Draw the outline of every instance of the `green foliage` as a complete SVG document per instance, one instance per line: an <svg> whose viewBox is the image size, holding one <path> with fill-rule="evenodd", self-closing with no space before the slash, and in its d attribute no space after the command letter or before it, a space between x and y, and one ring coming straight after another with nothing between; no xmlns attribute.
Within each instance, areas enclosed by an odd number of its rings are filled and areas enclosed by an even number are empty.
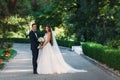
<svg viewBox="0 0 120 80"><path fill-rule="evenodd" d="M4 51L5 50L0 48L0 59L3 59L4 54L3 53Z"/></svg>
<svg viewBox="0 0 120 80"><path fill-rule="evenodd" d="M70 46L76 45L80 45L80 41L74 41L62 40L57 40L59 46L72 47ZM15 43L30 43L30 42L29 38L7 38L3 40L7 41L10 40ZM1 41L1 37L0 39Z"/></svg>
<svg viewBox="0 0 120 80"><path fill-rule="evenodd" d="M11 48L13 45L13 43L11 39L0 38L0 48Z"/></svg>
<svg viewBox="0 0 120 80"><path fill-rule="evenodd" d="M12 48L13 44L12 42L4 42L4 46L3 47L4 49L11 48Z"/></svg>
<svg viewBox="0 0 120 80"><path fill-rule="evenodd" d="M106 46L104 46L100 44L89 42L84 42L86 43L82 43L82 46L84 54L90 57L103 63L108 65L108 66L118 70L120 70L120 62L119 64L120 61L120 57L119 59L120 55L120 49L114 49L110 47Z"/></svg>
<svg viewBox="0 0 120 80"><path fill-rule="evenodd" d="M9 2L13 0L0 0L0 38L25 38L28 34L30 30L30 24L34 22L37 24L38 30L39 32L39 27L41 26L43 30L46 24L50 25L52 28L56 27L60 28L63 27L65 31L64 30L64 38L68 39L66 40L82 41L80 40L89 41L93 41L105 44L108 42L115 40L119 40L120 36L120 5L120 0L113 0L115 1L109 0L63 0L14 0L13 2ZM63 36L63 35L61 36L62 38Z"/></svg>
<svg viewBox="0 0 120 80"><path fill-rule="evenodd" d="M17 53L15 50L11 49L12 50L5 50L4 53L6 51L10 53L10 57L5 57L4 55L4 60L8 60L14 57Z"/></svg>
<svg viewBox="0 0 120 80"><path fill-rule="evenodd" d="M4 69L3 68L5 64L4 63L0 65L0 69Z"/></svg>
<svg viewBox="0 0 120 80"><path fill-rule="evenodd" d="M1 39L0 42L0 48L3 48L3 43L4 45L3 40L4 39Z"/></svg>
<svg viewBox="0 0 120 80"><path fill-rule="evenodd" d="M74 33L76 34L78 40L80 40L81 35L84 35L85 41L95 41L103 44L111 40L118 39L120 38L119 32L120 34L120 29L119 29L120 27L119 23L120 19L120 16L117 15L120 14L120 8L119 6L120 2L119 0L115 0L114 2L110 0L106 0L102 1L98 0L100 1L92 0L93 1L86 0L82 1L84 0L77 0L76 2L74 1L75 2L77 6L73 7L71 10L71 12L72 10L71 15L70 12L66 12L66 13L70 14L69 19L68 17L67 20L65 24L68 29L68 33L70 33L70 35ZM69 4L71 4L70 2ZM75 9L75 13L74 11Z"/></svg>
<svg viewBox="0 0 120 80"><path fill-rule="evenodd" d="M30 43L30 40L27 38L5 38L4 41L8 41L9 40L13 42L14 43ZM1 38L0 38L1 41L3 39Z"/></svg>
<svg viewBox="0 0 120 80"><path fill-rule="evenodd" d="M2 1L0 0L0 15L1 13L0 18L0 37L3 38L18 37L26 37L26 36L28 32L29 30L30 32L30 26L29 28L30 21L34 20L33 19L32 16L30 16L32 13L32 5L29 5L32 3L28 0L23 1L25 0L19 0L21 1L14 0L12 3L11 0L6 0Z"/></svg>
<svg viewBox="0 0 120 80"><path fill-rule="evenodd" d="M59 46L71 47L75 45L80 45L80 42L78 41L71 41L61 40L57 40Z"/></svg>
<svg viewBox="0 0 120 80"><path fill-rule="evenodd" d="M7 60L7 61L11 58L15 56L17 53L16 51L12 49L10 50L0 49L0 59ZM4 54L6 53L4 52L9 52L10 54L9 58L8 56L7 58Z"/></svg>
<svg viewBox="0 0 120 80"><path fill-rule="evenodd" d="M114 48L120 48L120 40L113 40L115 41L108 42L107 45L112 46Z"/></svg>

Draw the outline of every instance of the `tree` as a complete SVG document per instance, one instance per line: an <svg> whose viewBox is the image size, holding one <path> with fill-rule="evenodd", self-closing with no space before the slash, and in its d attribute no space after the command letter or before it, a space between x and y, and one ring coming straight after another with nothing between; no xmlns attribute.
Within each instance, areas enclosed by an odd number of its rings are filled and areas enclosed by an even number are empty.
<svg viewBox="0 0 120 80"><path fill-rule="evenodd" d="M25 29L24 27L23 24L24 25L28 24L28 22L26 22L26 21L31 14L31 6L29 0L19 0L21 1L15 0L0 0L0 15L1 13L0 19L1 29L0 27L2 35L1 37L6 38L10 35L7 35L12 32L17 32L21 30L21 31ZM23 26L22 28L21 26L22 26Z"/></svg>

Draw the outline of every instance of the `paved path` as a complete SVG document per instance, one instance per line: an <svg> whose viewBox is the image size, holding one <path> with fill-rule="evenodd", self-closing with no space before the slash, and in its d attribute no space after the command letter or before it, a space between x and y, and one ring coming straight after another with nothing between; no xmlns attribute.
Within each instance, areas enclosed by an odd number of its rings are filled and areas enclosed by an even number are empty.
<svg viewBox="0 0 120 80"><path fill-rule="evenodd" d="M115 78L117 77L113 75L113 76L109 73L105 71L102 69L101 69L95 65L91 63L87 60L81 56L73 52L66 48L61 48L61 50L63 53L64 59L65 57L66 62L75 68L82 70L84 70L87 72L82 71L79 73L72 73L62 74L58 74L48 75L50 74L44 75L33 75L32 72L31 56L30 45L28 44L14 44L14 49L17 50L18 54L14 57L15 58L11 60L7 63L5 68L1 71L0 72L0 80L120 80L120 78L118 79Z"/></svg>

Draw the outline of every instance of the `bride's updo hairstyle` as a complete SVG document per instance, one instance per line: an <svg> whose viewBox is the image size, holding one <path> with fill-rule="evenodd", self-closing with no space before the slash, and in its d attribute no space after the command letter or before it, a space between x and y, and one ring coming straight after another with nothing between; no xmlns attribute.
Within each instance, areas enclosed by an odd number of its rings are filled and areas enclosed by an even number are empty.
<svg viewBox="0 0 120 80"><path fill-rule="evenodd" d="M51 34L51 39L50 42L52 46L53 44L52 34L51 27L48 25L45 26L48 27L49 31Z"/></svg>

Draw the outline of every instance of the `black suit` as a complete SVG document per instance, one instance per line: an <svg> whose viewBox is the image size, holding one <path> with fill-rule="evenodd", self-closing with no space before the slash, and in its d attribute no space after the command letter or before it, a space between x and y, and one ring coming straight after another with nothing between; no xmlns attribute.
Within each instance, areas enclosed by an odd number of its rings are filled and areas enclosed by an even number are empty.
<svg viewBox="0 0 120 80"><path fill-rule="evenodd" d="M39 45L38 39L36 35L35 36L35 32L31 30L29 34L31 46L32 54L32 59L33 69L33 73L37 73L37 61L39 50L37 48Z"/></svg>

